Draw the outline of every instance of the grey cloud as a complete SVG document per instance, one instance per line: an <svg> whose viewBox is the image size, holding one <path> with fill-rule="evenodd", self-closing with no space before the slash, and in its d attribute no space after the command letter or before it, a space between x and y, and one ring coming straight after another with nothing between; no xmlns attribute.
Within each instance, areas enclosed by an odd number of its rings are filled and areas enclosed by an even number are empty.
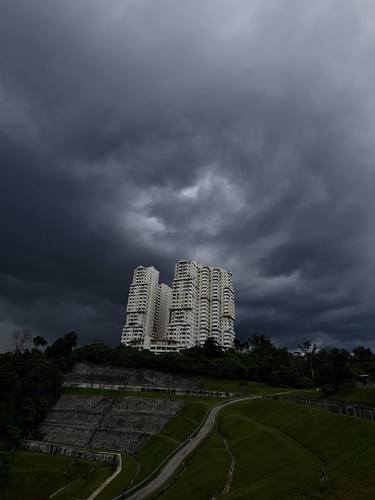
<svg viewBox="0 0 375 500"><path fill-rule="evenodd" d="M66 330L79 329L83 341L97 336L115 344L119 339L122 310L133 268L139 264L156 265L165 281L171 280L175 260L185 257L232 269L237 290L237 331L242 338L257 330L267 331L277 342L292 346L306 338L345 345L372 341L374 282L374 155L374 7L371 1L320 1L307 5L300 2L222 1L177 3L173 1L69 1L53 5L44 1L5 0L0 18L0 210L2 239L0 258L1 335L5 337L12 326L25 326L52 339Z"/></svg>

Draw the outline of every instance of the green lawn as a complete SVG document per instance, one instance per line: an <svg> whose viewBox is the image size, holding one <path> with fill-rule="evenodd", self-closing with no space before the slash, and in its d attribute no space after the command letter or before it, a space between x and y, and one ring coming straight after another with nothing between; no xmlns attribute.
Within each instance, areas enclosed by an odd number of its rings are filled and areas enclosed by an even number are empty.
<svg viewBox="0 0 375 500"><path fill-rule="evenodd" d="M357 401L367 403L375 403L375 389L357 388L348 388L346 389L342 389L330 396L330 399L336 399L353 401Z"/></svg>
<svg viewBox="0 0 375 500"><path fill-rule="evenodd" d="M173 500L177 499L182 500L207 500L219 494L223 490L226 480L227 473L230 467L231 459L224 445L222 437L216 432L213 432L208 439L192 458L191 463L187 464L186 468L180 472L177 481L168 488L165 493L160 496L160 500Z"/></svg>
<svg viewBox="0 0 375 500"><path fill-rule="evenodd" d="M97 500L111 500L115 496L121 493L127 489L135 476L137 469L137 462L135 458L129 454L123 453L122 456L122 471L114 480L110 482L97 498Z"/></svg>
<svg viewBox="0 0 375 500"><path fill-rule="evenodd" d="M4 497L10 500L17 500L25 498L29 500L39 500L47 497L65 485L70 485L54 498L61 500L67 500L75 497L84 498L105 480L112 472L111 468L87 461L73 461L69 457L51 456L21 451L17 451L12 457ZM127 454L123 454L123 469L119 476L105 488L97 500L108 500L127 489L131 483L135 484L149 475L165 457L181 444L196 429L215 400L211 398L201 399L195 398L191 401L187 401L180 412L168 422L160 434L152 436L140 451L137 458ZM138 458L140 467L138 471Z"/></svg>
<svg viewBox="0 0 375 500"><path fill-rule="evenodd" d="M375 423L360 419L323 412L317 409L301 407L277 401L261 400L253 400L230 405L221 412L218 424L218 431L227 441L236 460L232 486L225 498L231 499L282 500L286 499L301 500L323 499L336 500L369 500L375 498L375 482L373 474L375 467ZM218 451L206 446L204 460L200 460L198 453L192 460L163 498L195 498L195 492L201 490L210 493L203 498L208 498L217 492L217 484L224 484L229 469L218 466L214 485L211 476L212 465ZM327 468L329 480L321 482L323 463Z"/></svg>
<svg viewBox="0 0 375 500"><path fill-rule="evenodd" d="M112 467L93 462L78 460L74 460L68 457L39 454L25 451L18 451L11 455L10 464L10 469L0 497L9 500L18 500L22 499L33 500L47 499L52 494L61 488L68 485L61 493L54 498L61 500L70 500L77 497L85 498L97 488L112 472Z"/></svg>
<svg viewBox="0 0 375 500"><path fill-rule="evenodd" d="M187 439L198 426L203 419L212 404L212 401L194 401L187 402L178 415L177 415L170 420L159 435L155 435L150 438L139 452L137 457L141 466L139 473L136 479L137 483L149 475L159 464L166 457L183 442Z"/></svg>
<svg viewBox="0 0 375 500"><path fill-rule="evenodd" d="M354 475L347 479L337 481L331 493L327 495L324 499L331 500L374 500L375 494L375 467L371 467ZM312 499L315 500L321 500L318 496Z"/></svg>
<svg viewBox="0 0 375 500"><path fill-rule="evenodd" d="M109 467L85 461L73 461L66 457L40 455L22 451L18 451L13 455L10 465L10 470L6 485L7 490L5 498L15 500L19 498L38 499L46 497L64 486L69 485L56 497L60 500L66 500L75 497L83 498L96 488L112 472ZM135 458L124 453L124 467L122 473L98 496L99 500L105 500L125 490L130 484L134 485L146 477L197 428L211 406L222 399L217 398L177 396L161 393L128 392L93 389L64 388L64 394L96 395L126 397L148 397L183 400L187 402L180 412L165 427L160 434L151 437ZM241 392L258 393L265 393L277 391L277 389L250 382L245 383L240 382L205 378L206 388L213 388L221 390L231 390L238 392L235 387L242 387Z"/></svg>

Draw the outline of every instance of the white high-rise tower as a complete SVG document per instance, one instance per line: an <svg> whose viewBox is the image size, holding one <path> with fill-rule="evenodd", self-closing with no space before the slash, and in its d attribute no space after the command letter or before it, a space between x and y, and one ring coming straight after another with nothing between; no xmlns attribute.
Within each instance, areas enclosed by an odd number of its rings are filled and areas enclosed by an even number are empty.
<svg viewBox="0 0 375 500"><path fill-rule="evenodd" d="M234 303L234 293L231 273L222 269L199 265L192 261L179 261L176 265L175 276L172 287L171 320L168 329L168 335L185 349L197 345L203 345L208 337L213 337L220 347L229 348L233 346L235 336L234 327L235 314Z"/></svg>
<svg viewBox="0 0 375 500"><path fill-rule="evenodd" d="M229 348L233 346L235 337L234 326L235 315L234 298L234 293L231 273L220 268L199 265L193 261L182 260L177 263L172 288L164 284L158 284L159 272L152 267L139 267L135 270L133 281L130 287L126 317L126 321L121 340L123 344L141 349L149 349L155 352L177 351L199 345L203 345L208 338L212 337L222 348Z"/></svg>
<svg viewBox="0 0 375 500"><path fill-rule="evenodd" d="M130 287L126 312L126 321L123 330L121 342L126 345L132 345L142 349L149 349L151 344L151 340L160 332L159 317L165 317L165 309L169 309L168 301L164 296L168 296L168 292L163 287L163 310L161 310L161 286L171 289L165 285L159 285L159 272L153 267L146 267L140 266L135 269L132 282Z"/></svg>

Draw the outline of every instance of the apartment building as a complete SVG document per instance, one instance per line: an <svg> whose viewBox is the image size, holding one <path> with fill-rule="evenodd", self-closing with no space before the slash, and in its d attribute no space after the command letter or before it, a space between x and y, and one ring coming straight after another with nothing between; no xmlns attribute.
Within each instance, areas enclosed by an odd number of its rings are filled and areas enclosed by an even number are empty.
<svg viewBox="0 0 375 500"><path fill-rule="evenodd" d="M126 322L123 330L122 339L123 344L141 349L148 349L155 352L164 352L177 351L199 345L204 345L207 338L212 337L222 348L229 348L233 346L235 337L234 327L235 313L233 284L231 273L220 268L199 265L195 261L181 260L176 265L172 288L164 284L158 285L159 272L152 267L138 267L134 273L133 281L130 287L128 303L126 311Z"/></svg>
<svg viewBox="0 0 375 500"><path fill-rule="evenodd" d="M165 340L166 336L167 328L169 321L171 301L172 299L172 292L171 287L163 283L158 286L155 312L153 337L159 340Z"/></svg>
<svg viewBox="0 0 375 500"><path fill-rule="evenodd" d="M164 284L159 285L159 272L153 267L148 267L140 266L135 269L129 291L128 302L126 310L126 319L122 334L121 342L125 345L132 346L142 349L150 349L151 341L162 336L165 329L165 322L169 314L171 288Z"/></svg>
<svg viewBox="0 0 375 500"><path fill-rule="evenodd" d="M197 345L203 345L208 337L213 337L222 348L232 348L235 338L234 325L235 315L233 281L231 273L220 268L216 268L200 265L192 261L179 261L176 265L175 276L172 286L172 296L170 322L168 328L168 337L180 343L182 348L187 348Z"/></svg>

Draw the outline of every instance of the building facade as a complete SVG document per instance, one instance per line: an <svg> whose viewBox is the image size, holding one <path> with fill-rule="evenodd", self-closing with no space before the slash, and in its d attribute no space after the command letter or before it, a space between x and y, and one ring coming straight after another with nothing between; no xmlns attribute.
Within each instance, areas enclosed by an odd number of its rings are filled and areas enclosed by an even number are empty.
<svg viewBox="0 0 375 500"><path fill-rule="evenodd" d="M134 273L133 281L130 287L126 316L126 320L122 336L122 343L140 349L149 349L155 352L164 352L177 351L195 346L202 346L208 338L213 337L218 345L225 349L233 347L235 336L234 326L235 316L234 293L231 273L220 268L199 265L195 261L181 260L176 265L172 288L164 284L158 285L159 272L152 268L138 267Z"/></svg>

